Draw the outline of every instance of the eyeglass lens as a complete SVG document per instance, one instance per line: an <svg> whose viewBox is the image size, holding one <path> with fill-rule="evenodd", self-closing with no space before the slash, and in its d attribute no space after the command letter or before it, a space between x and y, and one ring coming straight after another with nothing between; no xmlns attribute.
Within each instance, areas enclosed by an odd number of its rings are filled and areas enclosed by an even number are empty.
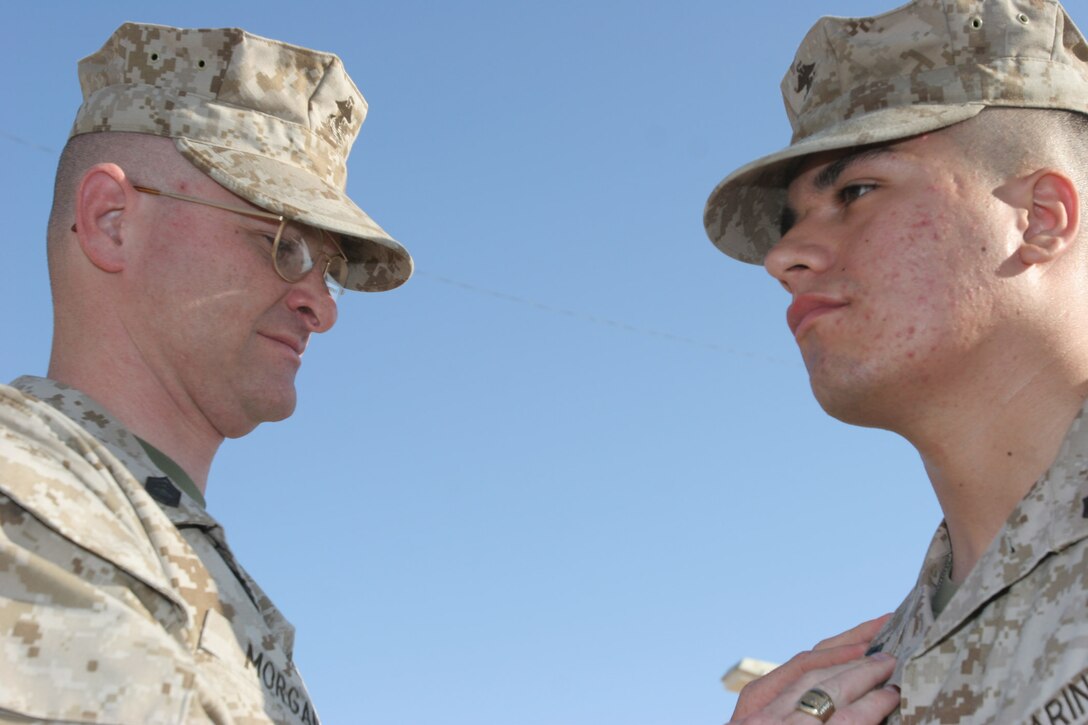
<svg viewBox="0 0 1088 725"><path fill-rule="evenodd" d="M317 258L323 255L326 259L323 276L331 294L336 298L342 293L346 282L348 270L344 258L338 253L329 253L322 250L321 241L311 241L294 229L289 227L280 234L274 256L275 266L282 277L292 282L300 280L314 268ZM319 250L315 255L315 249Z"/></svg>

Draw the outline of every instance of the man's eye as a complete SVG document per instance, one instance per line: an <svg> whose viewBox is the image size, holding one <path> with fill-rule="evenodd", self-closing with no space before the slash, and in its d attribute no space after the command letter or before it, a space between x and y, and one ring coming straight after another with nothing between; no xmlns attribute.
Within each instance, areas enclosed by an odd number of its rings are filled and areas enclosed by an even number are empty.
<svg viewBox="0 0 1088 725"><path fill-rule="evenodd" d="M844 205L848 205L876 188L876 185L871 183L855 183L843 187L839 193L840 200Z"/></svg>

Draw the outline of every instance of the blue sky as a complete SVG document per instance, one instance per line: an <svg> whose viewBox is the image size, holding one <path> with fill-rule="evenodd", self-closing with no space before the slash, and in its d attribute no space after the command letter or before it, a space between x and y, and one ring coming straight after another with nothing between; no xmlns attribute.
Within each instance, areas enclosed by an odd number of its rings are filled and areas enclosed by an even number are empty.
<svg viewBox="0 0 1088 725"><path fill-rule="evenodd" d="M786 294L760 269L728 260L707 241L700 219L707 194L727 172L789 140L777 87L798 42L819 14L862 15L891 9L886 1L763 2L366 2L321 5L275 2L118 2L13 4L0 31L7 97L0 133L9 272L0 297L9 317L0 380L46 370L51 322L43 241L54 167L80 99L75 66L125 20L192 26L238 25L256 33L339 53L371 106L349 167L352 197L415 255L418 275L394 293L344 295L337 328L311 343L299 378L300 404L295 417L225 444L213 467L207 496L240 558L298 628L296 659L326 723L510 725L669 725L723 722L736 701L717 679L743 655L780 661L827 635L894 608L909 588L940 514L915 452L891 433L851 428L827 417L811 398L804 369L785 324ZM1066 3L1073 15L1088 23L1088 0Z"/></svg>

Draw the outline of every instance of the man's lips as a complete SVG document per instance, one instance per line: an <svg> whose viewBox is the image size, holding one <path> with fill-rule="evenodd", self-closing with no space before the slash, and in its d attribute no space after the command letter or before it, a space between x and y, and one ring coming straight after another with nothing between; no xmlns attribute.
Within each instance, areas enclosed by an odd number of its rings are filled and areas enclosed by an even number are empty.
<svg viewBox="0 0 1088 725"><path fill-rule="evenodd" d="M299 356L303 354L306 344L304 340L288 335L282 334L260 333L265 337L285 345L290 348Z"/></svg>
<svg viewBox="0 0 1088 725"><path fill-rule="evenodd" d="M846 306L847 302L839 299L821 295L809 294L797 296L787 310L787 323L792 333L796 336L802 331L802 326L824 313Z"/></svg>

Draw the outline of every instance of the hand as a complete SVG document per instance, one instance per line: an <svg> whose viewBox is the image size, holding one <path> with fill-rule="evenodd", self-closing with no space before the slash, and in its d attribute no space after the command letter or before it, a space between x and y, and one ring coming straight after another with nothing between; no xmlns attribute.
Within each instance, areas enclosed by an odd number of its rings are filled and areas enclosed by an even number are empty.
<svg viewBox="0 0 1088 725"><path fill-rule="evenodd" d="M797 702L808 689L817 686L828 693L837 708L828 723L878 723L895 709L899 702L899 691L892 686L880 687L894 671L895 659L881 652L868 658L864 654L872 640L891 615L883 615L819 643L810 651L802 652L771 672L747 685L743 690L730 723L737 725L770 725L776 723L795 723L799 725L813 725L818 719L796 709Z"/></svg>

